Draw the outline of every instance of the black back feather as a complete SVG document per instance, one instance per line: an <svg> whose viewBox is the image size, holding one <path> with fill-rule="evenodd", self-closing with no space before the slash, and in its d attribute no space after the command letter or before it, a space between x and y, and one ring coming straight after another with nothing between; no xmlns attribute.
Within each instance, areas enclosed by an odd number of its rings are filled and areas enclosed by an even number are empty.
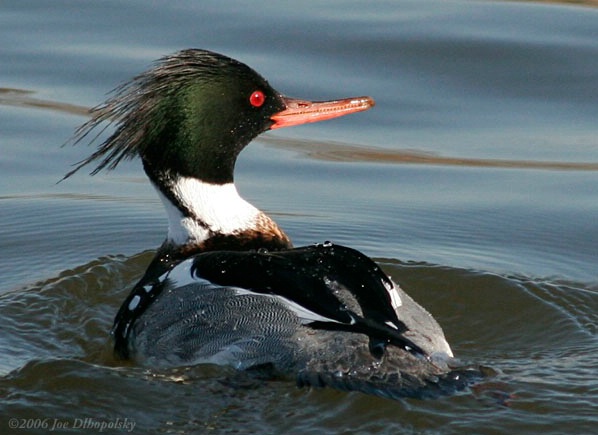
<svg viewBox="0 0 598 435"><path fill-rule="evenodd" d="M376 352L386 344L395 344L415 354L426 355L423 350L401 334L408 330L404 323L399 320L392 306L388 289L393 287L392 282L371 259L355 250L344 246L328 243L274 252L243 252L219 251L202 253L195 257L192 272L197 276L223 286L236 286L260 293L273 294L285 297L318 314L334 320L330 322L314 322L310 326L317 328L342 330L367 334L370 338L370 351ZM338 282L358 301L362 315L353 312L334 294L335 288L330 285L332 281Z"/></svg>

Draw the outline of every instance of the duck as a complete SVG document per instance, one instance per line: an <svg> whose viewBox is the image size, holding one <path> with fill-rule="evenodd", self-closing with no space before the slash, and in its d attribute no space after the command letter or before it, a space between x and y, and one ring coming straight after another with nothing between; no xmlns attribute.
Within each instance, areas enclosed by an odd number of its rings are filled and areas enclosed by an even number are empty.
<svg viewBox="0 0 598 435"><path fill-rule="evenodd" d="M313 101L287 97L274 89L261 75L240 61L208 50L185 49L157 60L152 67L114 90L109 100L91 110L91 119L74 132L73 143L79 143L94 130L114 122L114 129L89 157L77 163L63 178L68 178L84 166L95 163L90 175L115 168L121 161L140 157L145 173L164 206L168 219L168 233L147 269L118 310L111 333L116 357L152 368L171 368L213 364L244 372L267 368L272 375L295 380L298 386L353 391L393 399L405 397L431 397L465 388L470 382L468 373L476 371L461 364L455 357L439 323L382 270L376 262L357 250L327 241L297 248L273 219L240 196L234 182L234 167L240 153L255 137L269 130L317 122L368 110L376 104L371 97L363 96L327 101Z"/></svg>

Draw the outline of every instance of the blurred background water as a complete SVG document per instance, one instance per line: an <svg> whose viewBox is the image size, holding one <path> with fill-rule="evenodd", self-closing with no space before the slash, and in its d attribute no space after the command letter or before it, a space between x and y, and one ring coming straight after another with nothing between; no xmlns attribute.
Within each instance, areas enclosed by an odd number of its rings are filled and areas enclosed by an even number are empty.
<svg viewBox="0 0 598 435"><path fill-rule="evenodd" d="M0 3L0 385L1 433L45 432L43 428L11 429L9 420L75 423L76 419L133 421L138 433L508 433L593 433L598 422L598 273L598 10L590 6L486 1L310 1L293 3L210 1L68 1L10 0ZM441 322L457 356L497 369L499 376L463 394L431 401L391 401L328 390L299 390L292 383L272 382L241 388L222 381L233 374L207 366L158 373L113 360L108 332L115 312L165 236L166 218L137 161L89 178L84 172L56 185L72 164L92 152L87 146L61 147L86 118L86 109L103 101L111 89L140 72L163 55L188 47L206 48L232 56L252 66L284 94L315 100L369 94L378 102L373 110L346 118L264 134L242 153L236 172L237 187L248 200L273 216L298 245L330 240L357 248L378 260L385 270Z"/></svg>

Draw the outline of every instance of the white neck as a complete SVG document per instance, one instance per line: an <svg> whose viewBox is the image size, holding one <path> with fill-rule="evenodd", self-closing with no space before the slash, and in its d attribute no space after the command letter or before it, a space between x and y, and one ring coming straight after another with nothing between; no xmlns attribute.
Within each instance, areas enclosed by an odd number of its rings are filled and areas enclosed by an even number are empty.
<svg viewBox="0 0 598 435"><path fill-rule="evenodd" d="M262 213L252 205L240 197L233 183L219 185L206 183L194 178L184 177L179 177L170 188L175 198L179 203L181 208L174 204L155 186L167 212L169 223L168 240L178 245L183 245L189 243L201 243L216 233L225 234L232 234L256 227L259 218ZM180 209L189 211L190 215L186 216Z"/></svg>

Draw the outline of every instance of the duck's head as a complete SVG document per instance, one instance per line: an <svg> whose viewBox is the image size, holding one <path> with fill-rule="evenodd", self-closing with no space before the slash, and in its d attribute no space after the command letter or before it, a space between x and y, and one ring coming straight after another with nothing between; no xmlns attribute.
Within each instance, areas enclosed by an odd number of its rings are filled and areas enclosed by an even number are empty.
<svg viewBox="0 0 598 435"><path fill-rule="evenodd" d="M123 159L139 155L150 178L166 172L215 184L232 182L235 162L240 151L256 136L267 130L324 120L368 109L375 104L369 96L323 102L313 102L286 97L271 87L265 79L245 64L214 52L189 48L162 59L151 69L119 88L115 96L102 105L93 110L93 118L78 131L77 139L84 137L89 131L104 121L117 122L118 127L114 134L101 145L96 152L79 164L67 177L83 166L95 160L101 161L92 174L104 168L113 168Z"/></svg>
<svg viewBox="0 0 598 435"><path fill-rule="evenodd" d="M146 172L166 207L169 221L169 233L161 251L174 256L214 249L286 248L291 245L288 237L270 218L239 197L233 182L233 171L238 154L254 137L267 130L328 119L371 108L375 102L367 96L326 102L312 102L285 97L270 86L266 80L246 65L228 57L204 50L188 49L164 58L152 68L118 89L115 96L93 110L91 119L76 132L76 143L105 121L118 123L115 132L91 155L65 176L66 179L84 165L100 160L92 175L104 168L113 169L121 160L140 156Z"/></svg>

